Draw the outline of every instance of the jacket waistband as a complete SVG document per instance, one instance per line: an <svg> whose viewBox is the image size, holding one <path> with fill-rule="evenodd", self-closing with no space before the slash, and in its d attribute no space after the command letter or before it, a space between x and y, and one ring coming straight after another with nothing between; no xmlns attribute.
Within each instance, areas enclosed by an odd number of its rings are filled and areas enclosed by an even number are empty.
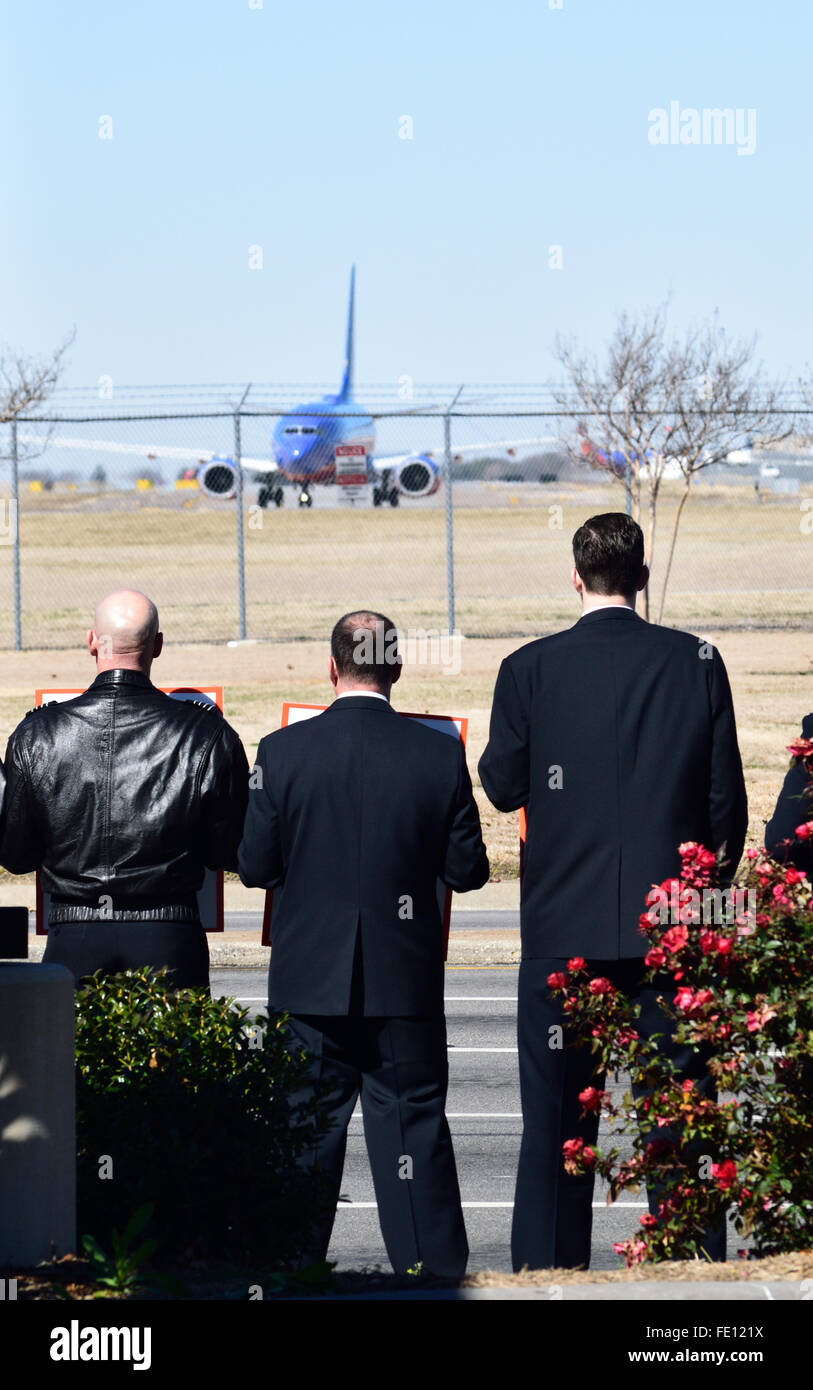
<svg viewBox="0 0 813 1390"><path fill-rule="evenodd" d="M102 908L98 904L58 901L51 900L48 921L50 926L59 923L109 921L117 922L128 921L167 921L194 924L201 923L197 903L179 903L148 907L124 906L113 908Z"/></svg>

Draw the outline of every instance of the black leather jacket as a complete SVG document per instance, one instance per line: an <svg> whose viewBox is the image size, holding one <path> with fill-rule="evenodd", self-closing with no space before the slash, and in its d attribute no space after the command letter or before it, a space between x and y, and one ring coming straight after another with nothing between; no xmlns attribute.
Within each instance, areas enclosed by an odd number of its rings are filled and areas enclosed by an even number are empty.
<svg viewBox="0 0 813 1390"><path fill-rule="evenodd" d="M43 889L52 895L50 921L87 920L106 915L197 921L194 894L202 884L205 868L234 870L248 796L248 763L239 737L216 709L166 696L139 672L121 669L100 673L84 695L31 710L10 737L5 762L7 781L0 864L14 874L40 869ZM112 910L107 900L101 915L98 902L104 894L112 898Z"/></svg>

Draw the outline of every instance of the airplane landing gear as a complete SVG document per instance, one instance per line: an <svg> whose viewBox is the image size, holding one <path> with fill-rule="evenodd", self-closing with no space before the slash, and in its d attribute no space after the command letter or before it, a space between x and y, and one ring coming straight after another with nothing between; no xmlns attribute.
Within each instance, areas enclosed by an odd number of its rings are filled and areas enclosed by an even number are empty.
<svg viewBox="0 0 813 1390"><path fill-rule="evenodd" d="M272 501L278 509L284 504L284 494L281 486L272 484L265 483L260 487L258 495L258 504L261 509L266 509Z"/></svg>
<svg viewBox="0 0 813 1390"><path fill-rule="evenodd" d="M399 491L391 484L389 471L384 471L381 476L380 483L374 486L372 492L373 507L378 507L389 503L390 506L395 507L399 506Z"/></svg>

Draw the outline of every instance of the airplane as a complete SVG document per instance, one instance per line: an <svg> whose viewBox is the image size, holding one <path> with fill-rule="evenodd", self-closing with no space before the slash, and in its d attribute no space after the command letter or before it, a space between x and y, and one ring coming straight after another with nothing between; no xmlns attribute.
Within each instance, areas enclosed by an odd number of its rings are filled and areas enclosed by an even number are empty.
<svg viewBox="0 0 813 1390"><path fill-rule="evenodd" d="M590 437L583 422L576 427L580 440L580 455L587 463L620 479L625 477L629 463L638 463L639 453L633 452L628 456L621 450L615 449L608 451L597 446ZM662 454L649 450L643 450L641 470L653 465L662 479L671 481L685 479L687 472L679 455L664 459ZM712 461L723 467L727 465L750 464L754 462L754 444L749 435L742 448L730 450L724 456L713 458L701 454L700 459L704 466ZM760 477L774 477L779 475L779 469L769 462L760 468Z"/></svg>
<svg viewBox="0 0 813 1390"><path fill-rule="evenodd" d="M372 506L398 506L401 498L416 499L432 496L441 487L442 467L430 450L377 457L375 452L375 422L365 408L354 399L354 344L355 266L351 267L343 375L338 392L297 406L280 418L271 435L271 459L241 458L242 479L257 484L259 508L283 506L286 485L295 489L299 508L310 508L313 504L312 488L317 484L333 484L336 476L335 460L337 446L363 446L367 461L367 478L372 484ZM195 460L198 466L195 475L200 490L211 498L224 502L236 497L237 471L233 457L195 448L148 446L110 441L20 435L20 442L103 452L139 454L152 461L161 458ZM452 462L479 457L516 459L520 453L557 446L555 437L532 438L455 446ZM407 418L413 411L393 412Z"/></svg>
<svg viewBox="0 0 813 1390"><path fill-rule="evenodd" d="M375 457L375 421L354 398L354 341L355 265L351 270L343 375L338 393L299 405L279 420L272 434L272 464L257 468L242 460L243 471L259 483L258 505L264 509L271 501L279 508L283 503L285 482L297 488L299 507L312 507L312 485L335 482L335 452L338 446L363 446L367 459L368 477L373 473L372 506L398 506L401 496L414 499L433 495L441 485L441 466L430 451ZM234 464L230 458L214 457L199 470L197 478L200 487L207 495L226 499L234 496ZM477 456L498 456L502 452L514 459L518 450L557 442L551 438L468 445L455 448L453 462ZM407 417L410 411L396 412Z"/></svg>

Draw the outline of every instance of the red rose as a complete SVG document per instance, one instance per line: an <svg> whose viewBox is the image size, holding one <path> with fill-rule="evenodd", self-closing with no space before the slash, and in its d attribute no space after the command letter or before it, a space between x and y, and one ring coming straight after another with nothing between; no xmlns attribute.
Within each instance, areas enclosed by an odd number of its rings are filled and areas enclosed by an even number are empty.
<svg viewBox="0 0 813 1390"><path fill-rule="evenodd" d="M653 1228L657 1223L656 1218L651 1213L647 1212L639 1217L639 1221L642 1226L647 1229Z"/></svg>
<svg viewBox="0 0 813 1390"><path fill-rule="evenodd" d="M578 1097L579 1101L585 1110L590 1111L596 1111L600 1109L601 1103L605 1093L603 1091L591 1086L580 1092Z"/></svg>
<svg viewBox="0 0 813 1390"><path fill-rule="evenodd" d="M660 945L667 951L672 954L678 954L688 942L688 931L685 924L680 924L670 928L663 934Z"/></svg>
<svg viewBox="0 0 813 1390"><path fill-rule="evenodd" d="M573 971L578 971L584 969L585 965L585 959L579 956L575 956L568 961L568 970Z"/></svg>
<svg viewBox="0 0 813 1390"><path fill-rule="evenodd" d="M593 1150L584 1148L584 1142L580 1137L563 1142L562 1149L565 1169L569 1174L574 1175L579 1174L581 1161L589 1154L591 1164L594 1158Z"/></svg>
<svg viewBox="0 0 813 1390"><path fill-rule="evenodd" d="M794 833L796 838L801 839L806 839L813 836L813 821L804 823L796 827Z"/></svg>
<svg viewBox="0 0 813 1390"><path fill-rule="evenodd" d="M651 948L645 957L645 965L655 968L660 968L666 963L666 953L660 946Z"/></svg>
<svg viewBox="0 0 813 1390"><path fill-rule="evenodd" d="M810 757L813 752L813 740L800 737L791 744L787 746L787 750L795 757L800 758L805 758Z"/></svg>
<svg viewBox="0 0 813 1390"><path fill-rule="evenodd" d="M765 1023L776 1016L776 1011L766 1006L756 1011L748 1011L746 1014L746 1026L748 1031L753 1033L761 1030Z"/></svg>
<svg viewBox="0 0 813 1390"><path fill-rule="evenodd" d="M674 998L675 1007L684 1012L690 1012L695 1003L694 993L690 987L686 986L682 986L677 991Z"/></svg>
<svg viewBox="0 0 813 1390"><path fill-rule="evenodd" d="M720 1164L711 1164L711 1175L715 1180L717 1186L720 1191L727 1191L733 1186L736 1180L737 1169L735 1161L729 1159Z"/></svg>
<svg viewBox="0 0 813 1390"><path fill-rule="evenodd" d="M547 978L547 984L552 989L561 989L566 988L568 982L566 973L561 972L552 972Z"/></svg>
<svg viewBox="0 0 813 1390"><path fill-rule="evenodd" d="M688 986L681 986L676 992L674 999L675 1007L687 1014L691 1015L699 1011L714 998L712 990L706 989L700 989L695 992Z"/></svg>
<svg viewBox="0 0 813 1390"><path fill-rule="evenodd" d="M589 990L592 995L609 995L615 992L614 987L606 977L597 977L589 981Z"/></svg>

